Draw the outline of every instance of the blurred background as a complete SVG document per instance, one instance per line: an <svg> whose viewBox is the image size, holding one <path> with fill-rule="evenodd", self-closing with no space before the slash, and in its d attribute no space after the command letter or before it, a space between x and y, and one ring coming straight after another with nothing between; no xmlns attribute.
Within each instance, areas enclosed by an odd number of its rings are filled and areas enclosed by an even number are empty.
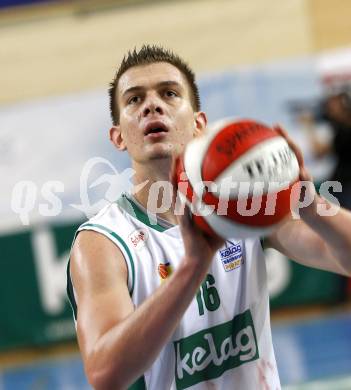
<svg viewBox="0 0 351 390"><path fill-rule="evenodd" d="M74 231L79 224L109 201L113 200L130 185L131 173L127 156L114 150L108 140L109 119L107 88L125 52L144 43L157 43L173 49L189 62L197 73L203 107L212 122L225 116L250 117L272 124L280 123L290 132L303 151L317 187L327 180L338 180L343 186L342 194L335 189L334 195L344 207L351 207L351 169L350 165L351 127L351 2L347 0L192 0L185 1L107 0L46 1L41 0L0 0L0 173L1 177L0 214L0 390L27 389L88 389L78 352L72 315L66 296L66 266ZM273 251L267 251L273 325L273 337L283 388L288 389L351 389L351 328L350 281L340 276L302 267Z"/></svg>

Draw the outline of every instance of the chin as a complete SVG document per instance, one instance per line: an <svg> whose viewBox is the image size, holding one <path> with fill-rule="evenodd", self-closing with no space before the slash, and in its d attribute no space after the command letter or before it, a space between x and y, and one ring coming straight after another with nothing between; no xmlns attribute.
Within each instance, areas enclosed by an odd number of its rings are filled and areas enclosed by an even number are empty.
<svg viewBox="0 0 351 390"><path fill-rule="evenodd" d="M175 154L175 150L174 145L153 145L157 146L149 151L147 160L170 159Z"/></svg>
<svg viewBox="0 0 351 390"><path fill-rule="evenodd" d="M154 160L171 159L173 157L173 153L169 152L164 152L162 153L155 153L150 156L148 160Z"/></svg>

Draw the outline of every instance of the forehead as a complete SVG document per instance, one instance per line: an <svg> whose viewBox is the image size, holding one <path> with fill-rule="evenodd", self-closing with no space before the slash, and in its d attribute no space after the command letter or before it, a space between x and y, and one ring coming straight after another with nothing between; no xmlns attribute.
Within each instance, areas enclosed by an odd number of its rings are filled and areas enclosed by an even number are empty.
<svg viewBox="0 0 351 390"><path fill-rule="evenodd" d="M173 81L184 87L186 89L187 85L187 81L185 77L179 69L173 65L166 62L160 62L151 64L136 66L128 69L119 79L117 91L118 96L121 96L124 92L130 88L138 86L139 87L151 87L165 81Z"/></svg>

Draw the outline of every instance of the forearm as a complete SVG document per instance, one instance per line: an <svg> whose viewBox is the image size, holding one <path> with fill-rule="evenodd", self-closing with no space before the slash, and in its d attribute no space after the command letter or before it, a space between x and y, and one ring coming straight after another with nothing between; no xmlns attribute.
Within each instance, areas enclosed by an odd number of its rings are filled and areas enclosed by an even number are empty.
<svg viewBox="0 0 351 390"><path fill-rule="evenodd" d="M300 219L291 219L287 221L276 230L271 236L267 238L267 245L283 253L288 257L306 266L312 267L345 275L351 275L351 213L341 208L335 216L323 216L320 212L320 207L317 209L318 204L324 207L330 207L322 198L316 198L312 205L300 210Z"/></svg>
<svg viewBox="0 0 351 390"><path fill-rule="evenodd" d="M329 205L326 201L318 197L314 208L307 211L303 216L304 222L316 232L322 238L334 260L339 264L346 274L351 275L351 213L344 209L340 208L334 216L323 216L320 211L323 207L325 211L335 206Z"/></svg>
<svg viewBox="0 0 351 390"><path fill-rule="evenodd" d="M208 265L197 262L190 259L184 259L180 266L169 279L164 283L128 317L105 333L96 343L94 350L87 363L87 370L90 374L90 380L97 389L122 389L127 387L145 372L152 364L161 350L173 333L206 274Z"/></svg>

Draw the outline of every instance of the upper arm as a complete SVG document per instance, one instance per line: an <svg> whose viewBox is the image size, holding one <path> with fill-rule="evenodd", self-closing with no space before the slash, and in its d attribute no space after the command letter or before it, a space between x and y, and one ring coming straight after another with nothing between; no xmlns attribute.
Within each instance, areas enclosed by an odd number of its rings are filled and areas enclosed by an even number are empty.
<svg viewBox="0 0 351 390"><path fill-rule="evenodd" d="M133 311L134 307L129 294L127 281L128 275L127 267L122 253L114 243L100 233L89 231L82 231L78 236L73 247L71 259L70 270L77 303L77 335L83 358L85 361L93 351L97 342L106 332L125 318Z"/></svg>
<svg viewBox="0 0 351 390"><path fill-rule="evenodd" d="M267 246L275 249L281 252L291 259L303 265L315 268L342 274L346 273L339 264L335 257L326 243L316 232L300 219L300 220L289 219L281 225L278 228L275 232L268 237L267 242Z"/></svg>

